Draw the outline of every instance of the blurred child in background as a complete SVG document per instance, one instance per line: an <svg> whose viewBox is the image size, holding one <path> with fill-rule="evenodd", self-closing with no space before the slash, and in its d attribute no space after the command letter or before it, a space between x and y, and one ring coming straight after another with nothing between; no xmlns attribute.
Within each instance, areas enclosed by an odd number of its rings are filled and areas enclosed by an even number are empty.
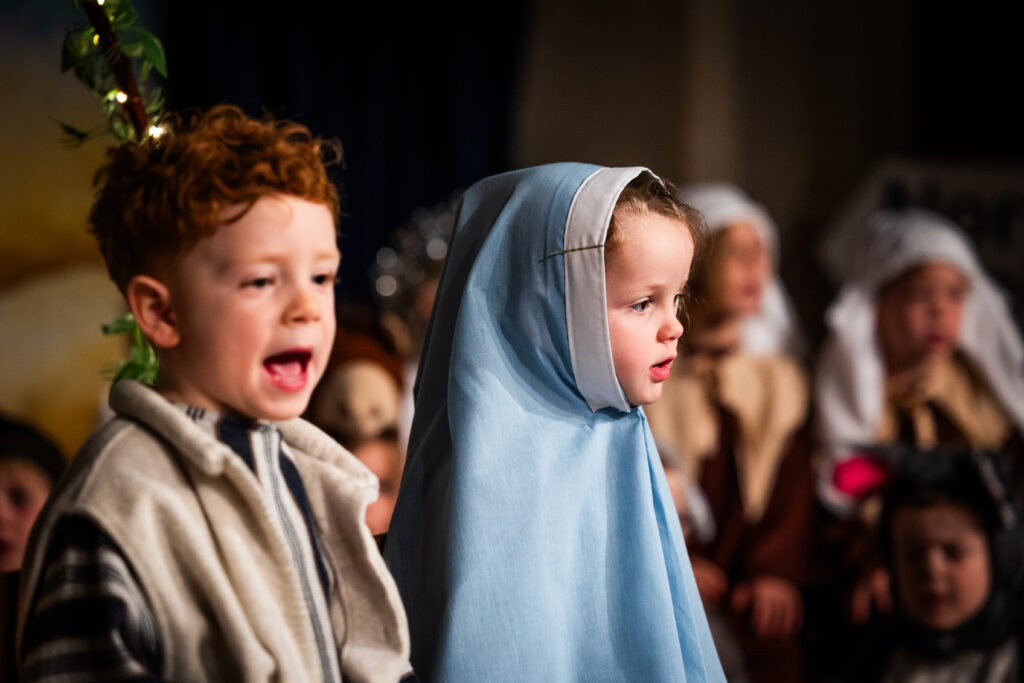
<svg viewBox="0 0 1024 683"><path fill-rule="evenodd" d="M65 461L57 446L48 438L26 423L0 416L0 572L10 572L20 569L30 530L52 487L64 469Z"/></svg>
<svg viewBox="0 0 1024 683"><path fill-rule="evenodd" d="M681 197L704 214L709 235L705 256L689 285L693 301L687 311L689 322L675 373L665 384L661 399L646 409L654 434L681 454L708 501L716 529L714 537L688 539L695 574L702 598L723 620L739 641L751 681L801 680L803 656L799 640L804 614L802 587L809 578L814 491L807 430L808 386L795 354L801 345L792 309L775 273L778 236L767 211L733 186L716 182L684 189Z"/></svg>
<svg viewBox="0 0 1024 683"><path fill-rule="evenodd" d="M860 445L897 443L922 449L945 447L989 449L999 453L1019 490L1024 472L1021 466L1024 423L1024 346L1001 293L982 268L966 235L953 223L939 215L922 209L882 210L867 220L860 254L850 254L851 274L827 312L829 336L819 360L816 382L817 417L824 453L819 482L820 493L836 521L836 571L853 582L846 610L853 623L866 623L874 610L884 611L891 606L890 581L870 531L878 512L878 501L852 509L848 490L859 488L861 475L868 471L844 464L847 454Z"/></svg>
<svg viewBox="0 0 1024 683"><path fill-rule="evenodd" d="M64 469L65 461L57 446L47 437L25 422L0 416L0 645L0 672L3 680L15 680L15 659L14 655L18 577L30 531L54 484Z"/></svg>
<svg viewBox="0 0 1024 683"><path fill-rule="evenodd" d="M1022 624L1017 592L1020 585L1024 547L1020 501L999 454L983 451L946 452L892 449L888 456L895 459L890 481L884 483L884 502L878 525L879 541L892 580L893 610L857 645L847 649L847 663L837 680L864 682L912 682L967 681L988 683L1021 681Z"/></svg>

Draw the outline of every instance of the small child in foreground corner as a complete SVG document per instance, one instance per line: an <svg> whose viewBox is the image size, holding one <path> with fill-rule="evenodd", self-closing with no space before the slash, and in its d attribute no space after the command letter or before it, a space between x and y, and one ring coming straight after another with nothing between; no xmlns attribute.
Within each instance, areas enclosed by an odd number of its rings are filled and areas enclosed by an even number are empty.
<svg viewBox="0 0 1024 683"><path fill-rule="evenodd" d="M896 457L895 471L885 485L884 502L879 524L880 543L891 578L894 611L851 653L850 664L840 677L846 681L977 681L990 683L1021 680L1021 621L1018 606L1024 544L1020 503L1001 457L990 451L940 453L908 449L889 452Z"/></svg>
<svg viewBox="0 0 1024 683"><path fill-rule="evenodd" d="M333 287L340 256L336 244L337 192L327 176L321 156L328 147L296 123L251 120L235 107L219 106L165 137L115 148L97 178L100 191L90 219L111 275L161 362L155 389L124 379L112 391L110 404L116 416L86 443L40 516L25 558L19 620L20 671L25 681L63 678L283 681L396 680L408 671L408 634L401 601L362 516L376 494L376 480L352 455L300 418L325 367L335 331Z"/></svg>

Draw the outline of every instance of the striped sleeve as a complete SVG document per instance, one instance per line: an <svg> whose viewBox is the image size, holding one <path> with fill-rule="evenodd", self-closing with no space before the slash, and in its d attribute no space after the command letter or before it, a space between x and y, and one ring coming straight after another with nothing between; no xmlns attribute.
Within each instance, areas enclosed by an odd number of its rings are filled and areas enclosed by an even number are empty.
<svg viewBox="0 0 1024 683"><path fill-rule="evenodd" d="M59 521L47 551L46 563L23 631L21 655L21 680L26 683L37 681L66 682L92 680L159 681L160 646L149 604L128 563L114 541L89 519L72 515Z"/></svg>

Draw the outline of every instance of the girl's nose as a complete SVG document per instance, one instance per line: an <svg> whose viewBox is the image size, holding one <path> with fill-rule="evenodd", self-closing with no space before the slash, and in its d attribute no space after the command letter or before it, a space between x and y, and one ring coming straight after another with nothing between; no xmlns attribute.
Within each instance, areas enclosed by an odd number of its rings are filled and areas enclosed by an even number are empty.
<svg viewBox="0 0 1024 683"><path fill-rule="evenodd" d="M661 335L664 341L673 341L680 338L684 330L683 326L673 311L673 314L669 315L667 319L663 324L661 328Z"/></svg>

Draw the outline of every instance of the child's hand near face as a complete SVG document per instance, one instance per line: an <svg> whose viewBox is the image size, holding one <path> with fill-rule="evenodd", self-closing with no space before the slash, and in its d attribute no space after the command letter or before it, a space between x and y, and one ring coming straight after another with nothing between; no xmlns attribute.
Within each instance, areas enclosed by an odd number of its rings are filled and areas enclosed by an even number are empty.
<svg viewBox="0 0 1024 683"><path fill-rule="evenodd" d="M706 604L713 605L720 603L729 589L729 582L723 571L711 561L694 555L691 559L692 568L702 601Z"/></svg>
<svg viewBox="0 0 1024 683"><path fill-rule="evenodd" d="M764 575L740 584L733 591L731 605L736 612L743 612L749 610L751 626L756 637L764 639L779 639L788 637L800 629L802 625L803 611L802 597L796 585L789 581L780 577Z"/></svg>
<svg viewBox="0 0 1024 683"><path fill-rule="evenodd" d="M884 567L877 567L858 581L853 590L850 601L850 618L853 623L858 625L867 623L871 617L873 609L882 614L890 612L892 608L892 601L890 585L890 575Z"/></svg>

